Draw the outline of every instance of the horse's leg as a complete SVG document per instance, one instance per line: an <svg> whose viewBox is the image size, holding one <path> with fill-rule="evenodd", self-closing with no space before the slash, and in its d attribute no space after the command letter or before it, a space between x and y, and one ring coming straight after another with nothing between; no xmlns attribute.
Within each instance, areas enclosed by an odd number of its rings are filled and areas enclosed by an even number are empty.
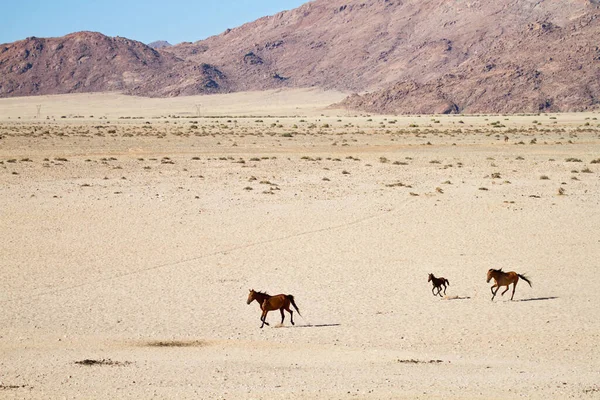
<svg viewBox="0 0 600 400"><path fill-rule="evenodd" d="M262 329L266 323L267 326L269 326L269 323L266 322L266 318L268 311L266 310L264 310L262 315L261 318L261 319L263 323L261 326Z"/></svg>
<svg viewBox="0 0 600 400"><path fill-rule="evenodd" d="M512 301L514 296L517 284L517 281L515 281L513 285L513 289L511 297L511 301ZM508 286L507 289L508 291Z"/></svg>
<svg viewBox="0 0 600 400"><path fill-rule="evenodd" d="M491 287L491 291L493 295L491 300L495 300L494 299L499 288L500 287L496 285L498 284L496 284ZM497 288L495 292L493 291L494 287L496 287Z"/></svg>
<svg viewBox="0 0 600 400"><path fill-rule="evenodd" d="M432 293L435 297L436 295L436 293L434 291L436 287L434 285L432 288Z"/></svg>
<svg viewBox="0 0 600 400"><path fill-rule="evenodd" d="M293 325L295 325L294 321L293 320L293 312L289 307L288 305L287 311L290 313L290 318L292 326Z"/></svg>
<svg viewBox="0 0 600 400"><path fill-rule="evenodd" d="M442 289L442 287L441 284L438 288L438 295L441 297L443 297L442 293L441 295Z"/></svg>
<svg viewBox="0 0 600 400"><path fill-rule="evenodd" d="M281 318L282 318L281 321L282 326L284 322L284 308L282 308L284 307L280 308Z"/></svg>
<svg viewBox="0 0 600 400"><path fill-rule="evenodd" d="M445 283L444 283L443 287L444 285L444 295L446 295L446 291L447 287Z"/></svg>
<svg viewBox="0 0 600 400"><path fill-rule="evenodd" d="M265 311L263 310L261 314L261 315L260 319L262 323L260 328L262 329L264 327L265 323Z"/></svg>

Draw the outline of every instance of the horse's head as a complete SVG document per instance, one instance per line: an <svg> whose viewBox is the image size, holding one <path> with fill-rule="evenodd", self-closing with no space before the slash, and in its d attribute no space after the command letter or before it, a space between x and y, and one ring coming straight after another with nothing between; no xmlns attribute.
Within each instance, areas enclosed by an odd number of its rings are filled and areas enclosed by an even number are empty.
<svg viewBox="0 0 600 400"><path fill-rule="evenodd" d="M249 304L256 299L255 294L256 296L256 292L252 289L251 290L250 288L248 297L247 302L247 304Z"/></svg>
<svg viewBox="0 0 600 400"><path fill-rule="evenodd" d="M430 273L428 278L428 282L430 282L433 278L433 274L431 273Z"/></svg>
<svg viewBox="0 0 600 400"><path fill-rule="evenodd" d="M489 269L487 274L487 278L486 282L489 283L490 281L494 276L494 274L496 270L492 269Z"/></svg>

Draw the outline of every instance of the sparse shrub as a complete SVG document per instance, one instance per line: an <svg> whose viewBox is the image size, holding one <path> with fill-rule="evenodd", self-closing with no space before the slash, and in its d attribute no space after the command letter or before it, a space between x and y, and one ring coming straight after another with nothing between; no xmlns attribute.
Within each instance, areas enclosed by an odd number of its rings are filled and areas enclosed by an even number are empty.
<svg viewBox="0 0 600 400"><path fill-rule="evenodd" d="M549 180L550 178L546 175L542 175L541 177L540 175L540 180Z"/></svg>

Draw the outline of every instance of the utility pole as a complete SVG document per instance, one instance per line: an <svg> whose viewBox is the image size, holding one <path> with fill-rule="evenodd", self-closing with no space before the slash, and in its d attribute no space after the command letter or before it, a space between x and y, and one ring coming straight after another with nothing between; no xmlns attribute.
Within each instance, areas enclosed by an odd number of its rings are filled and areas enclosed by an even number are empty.
<svg viewBox="0 0 600 400"><path fill-rule="evenodd" d="M36 105L37 111L36 115L36 119L38 119L39 121L41 114L41 109L42 105L41 104L37 104L39 105Z"/></svg>

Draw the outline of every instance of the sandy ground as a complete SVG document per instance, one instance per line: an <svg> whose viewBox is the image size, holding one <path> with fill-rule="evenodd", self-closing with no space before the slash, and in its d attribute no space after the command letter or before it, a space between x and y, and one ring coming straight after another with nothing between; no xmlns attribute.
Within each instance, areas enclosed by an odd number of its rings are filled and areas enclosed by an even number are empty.
<svg viewBox="0 0 600 400"><path fill-rule="evenodd" d="M205 398L209 399L316 398L484 399L529 398L600 398L600 314L597 279L600 249L600 114L505 116L349 116L347 111L323 109L329 96L303 93L281 93L294 108L273 109L268 104L243 114L248 94L225 97L201 118L189 118L189 104L217 102L217 98L144 100L113 95L53 96L34 119L39 98L0 100L0 305L0 398ZM294 295L302 314L279 328L279 313L269 313L270 326L260 330L259 305L245 303L250 288ZM492 302L486 271L500 267L529 275L534 287L519 281L514 301L500 295ZM445 276L450 282L446 298L433 297L427 275Z"/></svg>
<svg viewBox="0 0 600 400"><path fill-rule="evenodd" d="M232 94L219 94L208 96L187 96L171 98L151 98L128 96L116 93L57 95L0 99L0 120L10 118L35 119L40 105L40 117L53 119L78 117L87 119L108 118L139 116L149 117L170 115L175 116L261 116L274 115L278 116L313 115L321 114L324 108L333 103L341 102L348 94L332 91L324 91L317 89L294 89L292 90L272 90L260 92L244 92Z"/></svg>

